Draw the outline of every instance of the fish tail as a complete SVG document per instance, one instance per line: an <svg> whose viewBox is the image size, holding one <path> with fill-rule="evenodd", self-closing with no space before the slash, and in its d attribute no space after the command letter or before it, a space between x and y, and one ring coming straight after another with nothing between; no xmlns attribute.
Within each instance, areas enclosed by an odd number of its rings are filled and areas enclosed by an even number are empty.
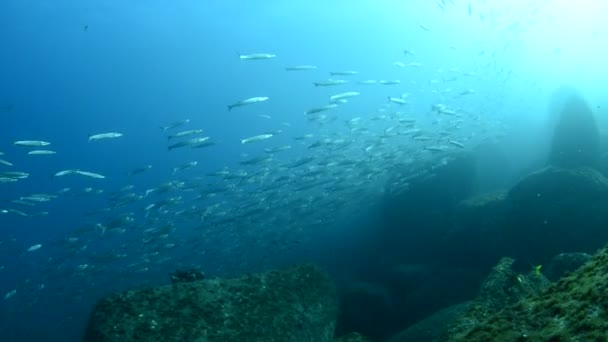
<svg viewBox="0 0 608 342"><path fill-rule="evenodd" d="M228 111L232 111L230 110L235 106L231 105L226 106L228 107Z"/></svg>

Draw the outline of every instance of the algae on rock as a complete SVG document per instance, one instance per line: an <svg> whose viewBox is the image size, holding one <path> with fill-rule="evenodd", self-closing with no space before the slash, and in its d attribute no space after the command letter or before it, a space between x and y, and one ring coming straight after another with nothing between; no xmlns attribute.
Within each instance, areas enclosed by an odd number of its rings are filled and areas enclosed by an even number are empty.
<svg viewBox="0 0 608 342"><path fill-rule="evenodd" d="M337 312L337 300L334 286L327 275L314 266L304 265L283 270L242 276L234 279L212 279L181 283L161 287L136 290L114 294L100 301L92 313L85 338L86 342L127 341L165 342L172 341L274 342L307 341L332 342Z"/></svg>

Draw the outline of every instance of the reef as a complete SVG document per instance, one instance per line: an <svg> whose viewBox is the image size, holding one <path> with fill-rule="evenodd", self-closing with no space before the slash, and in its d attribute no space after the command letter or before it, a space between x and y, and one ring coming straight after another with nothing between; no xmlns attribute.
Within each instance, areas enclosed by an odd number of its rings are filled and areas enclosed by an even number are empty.
<svg viewBox="0 0 608 342"><path fill-rule="evenodd" d="M608 249L603 248L592 259L576 271L554 283L544 287L545 280L522 291L517 291L521 284L535 284L528 281L542 279L542 274L534 272L524 278L522 282L517 279L507 282L503 280L513 279L514 274L510 272L498 272L501 281L494 287L500 290L489 296L482 293L470 311L461 317L451 328L448 335L444 340L456 342L521 341L605 341L608 330L608 298L605 294L608 287ZM485 284L491 284L494 277L490 276ZM519 297L523 297L513 303Z"/></svg>
<svg viewBox="0 0 608 342"><path fill-rule="evenodd" d="M337 297L333 283L325 273L310 264L286 269L228 279L217 278L175 283L171 285L134 290L111 295L99 301L91 315L84 340L88 342L131 341L181 341L206 342L210 341L239 342L333 341L337 311Z"/></svg>

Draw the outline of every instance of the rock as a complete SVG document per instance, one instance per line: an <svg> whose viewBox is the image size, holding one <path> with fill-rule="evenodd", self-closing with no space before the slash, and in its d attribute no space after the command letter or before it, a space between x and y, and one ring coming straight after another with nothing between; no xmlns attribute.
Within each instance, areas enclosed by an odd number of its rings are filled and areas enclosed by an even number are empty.
<svg viewBox="0 0 608 342"><path fill-rule="evenodd" d="M358 331L376 340L381 340L385 338L386 331L391 331L395 329L393 320L390 317L394 315L393 299L390 292L384 285L380 284L360 282L350 284L347 288L343 290L340 296L340 312L337 331L338 336L353 331Z"/></svg>
<svg viewBox="0 0 608 342"><path fill-rule="evenodd" d="M339 338L334 341L336 342L371 342L370 340L366 338L362 335L358 333L351 333L347 335Z"/></svg>
<svg viewBox="0 0 608 342"><path fill-rule="evenodd" d="M546 269L544 273L547 277L549 279L554 282L559 280L562 277L567 274L575 271L584 264L590 260L592 256L586 253L582 253L562 253L554 257L549 264Z"/></svg>
<svg viewBox="0 0 608 342"><path fill-rule="evenodd" d="M595 251L608 241L608 195L608 180L599 172L594 169L585 167L570 169L548 167L526 177L511 189L506 199L508 207L503 232L506 244L507 255L523 259L533 264L546 264L554 256L563 252L588 252Z"/></svg>
<svg viewBox="0 0 608 342"><path fill-rule="evenodd" d="M477 269L483 269L484 273L491 268L502 255L502 228L505 220L506 202L507 192L495 192L477 196L460 202L454 214L451 231L443 239L444 246L442 250L447 255L445 263L453 266L470 267L474 264Z"/></svg>
<svg viewBox="0 0 608 342"><path fill-rule="evenodd" d="M550 283L541 273L533 271L528 274L523 274L517 273L514 269L514 259L508 258L502 258L499 262L492 270L481 287L478 297L471 302L466 311L461 316L457 317L454 321L441 337L440 341L450 341L457 336L463 336L483 322L487 319L487 317L501 311L506 306L516 303L524 298L540 293L544 289L548 287Z"/></svg>
<svg viewBox="0 0 608 342"><path fill-rule="evenodd" d="M213 341L236 342L250 341L255 342L314 341L333 341L337 311L337 301L333 284L325 273L313 266L305 265L267 273L248 275L233 279L212 279L189 282L183 282L161 287L136 290L114 294L100 301L92 312L84 341L144 341L148 342L175 341L209 342Z"/></svg>
<svg viewBox="0 0 608 342"><path fill-rule="evenodd" d="M497 311L489 312L487 316L479 319L475 325L457 335L453 335L451 341L457 342L464 341L468 342L517 341L606 341L606 331L608 331L608 297L606 293L608 286L608 249L604 248L594 256L591 260L576 271L550 286L540 293L527 296L514 304L508 305Z"/></svg>
<svg viewBox="0 0 608 342"><path fill-rule="evenodd" d="M468 309L470 302L466 302L442 309L432 315L413 325L396 335L390 338L387 342L408 342L412 341L419 342L434 342L444 334L444 330L448 328L449 324L453 322L455 318L463 314Z"/></svg>
<svg viewBox="0 0 608 342"><path fill-rule="evenodd" d="M559 114L553 137L549 161L549 165L568 168L585 166L592 167L597 167L599 162L600 152L600 134L593 113L581 96L570 90L563 90L558 96L563 97L563 102L559 110Z"/></svg>

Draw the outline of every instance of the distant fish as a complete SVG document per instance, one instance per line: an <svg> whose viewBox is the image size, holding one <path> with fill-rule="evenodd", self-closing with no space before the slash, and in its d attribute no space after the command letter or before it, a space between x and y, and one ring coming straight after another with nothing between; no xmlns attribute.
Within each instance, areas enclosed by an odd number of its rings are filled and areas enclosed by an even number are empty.
<svg viewBox="0 0 608 342"><path fill-rule="evenodd" d="M345 80L341 80L329 79L328 80L315 82L313 84L316 86L333 86L340 85L348 83L349 82Z"/></svg>
<svg viewBox="0 0 608 342"><path fill-rule="evenodd" d="M30 252L38 250L41 248L42 248L42 244L37 244L30 246L27 250L27 252Z"/></svg>
<svg viewBox="0 0 608 342"><path fill-rule="evenodd" d="M330 75L333 76L351 76L359 74L359 72L357 71L351 70L348 70L344 71L336 71L330 72Z"/></svg>
<svg viewBox="0 0 608 342"><path fill-rule="evenodd" d="M184 137L199 134L203 132L203 130L201 129L192 129L194 130L190 130L179 132L173 135L168 136L168 139L171 140L171 139Z"/></svg>
<svg viewBox="0 0 608 342"><path fill-rule="evenodd" d="M305 112L306 115L309 115L319 113L321 112L330 110L338 107L338 105L336 104L329 104L324 106L310 109Z"/></svg>
<svg viewBox="0 0 608 342"><path fill-rule="evenodd" d="M242 60L261 60L272 59L277 57L278 56L274 54L262 53L254 53L256 54L251 54L243 55L239 54L239 58Z"/></svg>
<svg viewBox="0 0 608 342"><path fill-rule="evenodd" d="M415 52L412 51L407 49L404 49L404 54L405 56L410 55L415 55Z"/></svg>
<svg viewBox="0 0 608 342"><path fill-rule="evenodd" d="M399 80L382 80L378 82L380 83L378 84L385 85L398 85L402 82Z"/></svg>
<svg viewBox="0 0 608 342"><path fill-rule="evenodd" d="M187 124L190 122L190 119L183 119L185 120L176 121L166 126L162 126L160 127L163 132L164 132L168 130L174 129Z"/></svg>
<svg viewBox="0 0 608 342"><path fill-rule="evenodd" d="M79 170L75 170L75 172L74 173L91 178L102 179L106 178L106 177L100 174L95 173L86 171Z"/></svg>
<svg viewBox="0 0 608 342"><path fill-rule="evenodd" d="M4 299L7 300L14 296L15 294L16 296L17 291L18 290L14 289L9 291L4 295Z"/></svg>
<svg viewBox="0 0 608 342"><path fill-rule="evenodd" d="M453 145L458 147L463 148L465 147L464 144L461 143L453 140L450 140L449 143Z"/></svg>
<svg viewBox="0 0 608 342"><path fill-rule="evenodd" d="M358 84L365 85L373 85L378 83L378 81L374 80L362 80L364 81L359 81Z"/></svg>
<svg viewBox="0 0 608 342"><path fill-rule="evenodd" d="M17 141L13 142L13 145L17 146L30 147L42 147L47 146L51 144L50 142L34 140L24 140L22 141Z"/></svg>
<svg viewBox="0 0 608 342"><path fill-rule="evenodd" d="M268 115L260 114L262 115L258 115L258 117L268 119L270 119L273 118L269 115Z"/></svg>
<svg viewBox="0 0 608 342"><path fill-rule="evenodd" d="M337 100L351 98L360 95L360 93L358 92L344 92L346 93L337 94L330 97L330 101L335 101Z"/></svg>
<svg viewBox="0 0 608 342"><path fill-rule="evenodd" d="M430 31L429 27L419 21L417 22L419 26L419 27L426 31Z"/></svg>
<svg viewBox="0 0 608 342"><path fill-rule="evenodd" d="M176 172L181 171L192 168L198 165L198 162L196 161L192 161L174 168L173 170L173 174L178 173Z"/></svg>
<svg viewBox="0 0 608 342"><path fill-rule="evenodd" d="M57 153L55 151L47 150L34 150L27 153L30 155L52 155Z"/></svg>
<svg viewBox="0 0 608 342"><path fill-rule="evenodd" d="M394 62L393 65L400 67L405 67L406 65L405 63L401 62Z"/></svg>
<svg viewBox="0 0 608 342"><path fill-rule="evenodd" d="M14 165L10 162L3 159L0 159L0 164L7 166L12 166Z"/></svg>
<svg viewBox="0 0 608 342"><path fill-rule="evenodd" d="M317 69L317 66L309 65L299 65L297 66L286 67L285 70L287 71L300 71L313 70Z"/></svg>
<svg viewBox="0 0 608 342"><path fill-rule="evenodd" d="M470 2L468 5L468 16L472 16L472 5Z"/></svg>
<svg viewBox="0 0 608 342"><path fill-rule="evenodd" d="M100 179L104 179L105 177L103 175L91 172L79 170L80 169L70 169L66 170L60 171L54 174L55 177L60 177L68 175L76 174L92 178Z"/></svg>
<svg viewBox="0 0 608 342"><path fill-rule="evenodd" d="M111 132L107 133L103 133L91 135L87 138L89 142L94 141L105 139L112 139L121 137L124 135L121 133L114 132Z"/></svg>
<svg viewBox="0 0 608 342"><path fill-rule="evenodd" d="M415 67L419 67L423 65L422 64L417 62L413 62L409 63L409 66Z"/></svg>
<svg viewBox="0 0 608 342"><path fill-rule="evenodd" d="M265 140L272 138L275 135L271 134L260 134L262 135L258 135L247 138L241 140L241 143L244 144L262 141Z"/></svg>
<svg viewBox="0 0 608 342"><path fill-rule="evenodd" d="M134 169L128 173L129 176L133 176L139 174L140 174L152 168L152 165L145 165L145 166L138 168Z"/></svg>
<svg viewBox="0 0 608 342"><path fill-rule="evenodd" d="M400 105L404 105L407 104L406 100L402 99L403 98L391 97L389 96L388 98L389 102L395 103Z"/></svg>
<svg viewBox="0 0 608 342"><path fill-rule="evenodd" d="M227 106L229 111L236 107L240 107L242 106L254 104L264 102L270 99L268 98L270 97L252 97L235 103Z"/></svg>
<svg viewBox="0 0 608 342"><path fill-rule="evenodd" d="M29 177L29 173L17 171L10 171L8 172L1 172L0 174L0 178L17 179L24 179Z"/></svg>
<svg viewBox="0 0 608 342"><path fill-rule="evenodd" d="M200 138L195 138L183 141L180 141L174 144L168 146L169 151L173 149L178 148L189 146L193 147L199 144L203 143L209 140L211 138L209 137L198 137Z"/></svg>
<svg viewBox="0 0 608 342"><path fill-rule="evenodd" d="M56 177L60 177L73 174L77 171L76 170L70 169L66 170L63 170L58 172L53 175Z"/></svg>

